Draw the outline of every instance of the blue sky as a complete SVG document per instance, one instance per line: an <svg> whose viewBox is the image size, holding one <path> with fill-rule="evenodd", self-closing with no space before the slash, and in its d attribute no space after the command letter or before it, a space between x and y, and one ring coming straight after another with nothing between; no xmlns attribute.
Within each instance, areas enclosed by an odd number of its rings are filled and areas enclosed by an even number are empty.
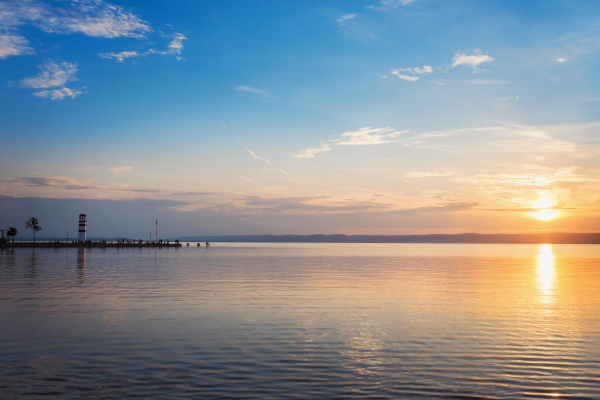
<svg viewBox="0 0 600 400"><path fill-rule="evenodd" d="M165 234L361 233L386 234L448 232L596 231L599 223L599 94L600 5L594 1L441 1L426 0L254 2L142 1L26 1L0 1L0 226L19 225L29 214L50 222L43 232L59 236L84 211L90 220L90 236L141 235L158 214L165 219Z"/></svg>

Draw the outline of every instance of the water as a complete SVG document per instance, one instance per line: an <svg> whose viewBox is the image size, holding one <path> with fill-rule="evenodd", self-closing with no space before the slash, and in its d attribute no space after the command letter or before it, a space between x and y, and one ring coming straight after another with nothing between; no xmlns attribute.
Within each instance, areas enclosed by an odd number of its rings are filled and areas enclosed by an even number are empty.
<svg viewBox="0 0 600 400"><path fill-rule="evenodd" d="M0 251L0 398L118 398L138 396L144 398L452 398L457 399L600 398L600 246L586 245L343 244L213 244L212 248L196 247L173 249L20 249Z"/></svg>

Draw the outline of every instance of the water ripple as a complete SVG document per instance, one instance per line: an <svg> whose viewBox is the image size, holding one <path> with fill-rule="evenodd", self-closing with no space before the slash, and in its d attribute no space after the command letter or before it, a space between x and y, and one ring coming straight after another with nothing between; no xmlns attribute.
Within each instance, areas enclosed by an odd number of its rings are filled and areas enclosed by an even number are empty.
<svg viewBox="0 0 600 400"><path fill-rule="evenodd" d="M120 398L124 397L274 399L319 398L443 399L600 398L600 268L600 250L594 246L472 245L411 245L213 244L212 248L152 249L19 249L0 253L0 398Z"/></svg>

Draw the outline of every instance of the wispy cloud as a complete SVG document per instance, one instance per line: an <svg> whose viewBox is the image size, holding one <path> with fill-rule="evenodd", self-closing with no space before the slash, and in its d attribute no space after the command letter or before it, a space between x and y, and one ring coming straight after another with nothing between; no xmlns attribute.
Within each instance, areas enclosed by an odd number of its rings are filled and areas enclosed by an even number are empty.
<svg viewBox="0 0 600 400"><path fill-rule="evenodd" d="M253 157L261 160L266 162L270 164L272 162L268 160L258 156L251 150L240 142L237 143L241 145L253 156Z"/></svg>
<svg viewBox="0 0 600 400"><path fill-rule="evenodd" d="M366 13L348 13L341 16L337 19L338 26L343 34L361 39L367 41L371 41L379 39L379 35L383 30L378 18L374 18L368 15L373 13ZM377 4L364 7L368 10L373 10L381 12L389 12L399 7L413 2L415 0L380 0Z"/></svg>
<svg viewBox="0 0 600 400"><path fill-rule="evenodd" d="M30 54L34 53L34 49L29 46L29 41L22 36L14 34L0 34L0 60L11 56Z"/></svg>
<svg viewBox="0 0 600 400"><path fill-rule="evenodd" d="M392 128L387 127L381 128L374 128L367 127L343 133L340 138L333 143L337 145L372 145L390 143L398 141L397 136L398 136L409 131L399 132Z"/></svg>
<svg viewBox="0 0 600 400"><path fill-rule="evenodd" d="M314 158L316 154L331 151L333 145L373 145L398 142L399 138L397 137L409 131L397 131L391 127L377 128L366 127L357 130L345 132L337 139L326 141L322 141L320 146L306 149L295 154L291 157L300 158Z"/></svg>
<svg viewBox="0 0 600 400"><path fill-rule="evenodd" d="M76 80L75 76L77 72L77 68L76 64L67 62L59 63L48 61L47 62L38 67L42 70L36 77L25 78L20 82L25 86L31 88L47 88L61 86L68 82Z"/></svg>
<svg viewBox="0 0 600 400"><path fill-rule="evenodd" d="M551 157L559 155L576 159L584 159L593 157L598 154L597 145L597 134L600 123L590 123L586 124L570 124L547 126L527 126L512 124L475 128L467 128L454 130L425 132L405 139L404 143L413 146L419 146L423 148L454 149L461 149L470 148L474 150L505 154L520 155L534 153ZM579 144L586 143L586 147Z"/></svg>
<svg viewBox="0 0 600 400"><path fill-rule="evenodd" d="M456 53L452 61L452 68L462 65L473 68L475 71L477 68L480 64L493 61L495 59L490 56L482 54L482 51L479 49L474 49L473 54L469 55L465 53L460 52Z"/></svg>
<svg viewBox="0 0 600 400"><path fill-rule="evenodd" d="M392 204L369 200L352 198L352 196L344 197L325 195L303 197L296 196L282 197L248 196L244 198L245 205L253 208L246 211L263 212L288 213L350 213L354 212L384 210L394 206Z"/></svg>
<svg viewBox="0 0 600 400"><path fill-rule="evenodd" d="M241 91L243 91L266 96L270 95L267 91L260 89L255 88L248 86L236 86L235 89Z"/></svg>
<svg viewBox="0 0 600 400"><path fill-rule="evenodd" d="M116 53L112 52L108 53L102 53L98 55L102 58L111 58L116 60L119 62L123 62L125 58L130 58L137 57L141 54L136 51L121 51L123 52Z"/></svg>
<svg viewBox="0 0 600 400"><path fill-rule="evenodd" d="M401 79L409 81L415 81L419 80L419 77L406 75L401 74L401 70L397 69L396 70L392 69L391 72L393 74L397 76Z"/></svg>
<svg viewBox="0 0 600 400"><path fill-rule="evenodd" d="M115 184L109 185L99 185L88 183L83 183L71 178L64 176L51 176L47 177L27 177L7 178L6 180L15 185L33 187L51 187L66 190L89 190L108 191L125 192L148 193L158 193L159 190L150 188L146 189L131 188L127 185L119 185Z"/></svg>
<svg viewBox="0 0 600 400"><path fill-rule="evenodd" d="M175 54L180 55L183 48L184 47L182 41L188 39L184 35L180 33L176 33L173 38L173 39L168 46L168 50L171 54Z"/></svg>
<svg viewBox="0 0 600 400"><path fill-rule="evenodd" d="M109 38L126 37L143 37L152 30L148 23L132 13L127 8L98 0L83 0L57 3L65 6L63 7L54 6L48 2L42 2L34 0L23 0L7 3L0 3L0 13L3 17L2 26L3 30L14 29L29 24L45 32L65 34L82 33L88 36Z"/></svg>
<svg viewBox="0 0 600 400"><path fill-rule="evenodd" d="M113 59L118 62L122 62L128 58L133 58L151 55L173 55L177 56L181 55L182 50L184 47L182 41L188 38L178 32L173 35L165 36L172 39L171 41L165 50L159 50L155 48L152 48L142 52L138 51L124 51L116 53L114 52L109 52L98 54L102 58ZM176 58L180 60L181 56Z"/></svg>
<svg viewBox="0 0 600 400"><path fill-rule="evenodd" d="M322 142L320 146L315 147L306 149L301 151L296 154L292 155L292 157L299 158L314 158L316 154L331 151L332 148L330 144L323 142Z"/></svg>
<svg viewBox="0 0 600 400"><path fill-rule="evenodd" d="M367 6L367 8L369 8L380 11L386 11L402 6L404 6L411 3L416 0L380 0L378 4L373 6Z"/></svg>
<svg viewBox="0 0 600 400"><path fill-rule="evenodd" d="M420 78L414 75L425 75L433 73L432 66L426 65L421 68L417 67L412 68L396 69L391 69L391 73L397 76L401 79L409 81L416 81ZM408 75L402 74L403 71L412 75Z"/></svg>
<svg viewBox="0 0 600 400"><path fill-rule="evenodd" d="M559 58L555 61L562 63L563 63L567 60L564 58Z"/></svg>
<svg viewBox="0 0 600 400"><path fill-rule="evenodd" d="M414 75L418 74L423 75L434 73L433 72L432 66L426 65L421 68L418 67L401 69L395 71L402 71L410 73Z"/></svg>
<svg viewBox="0 0 600 400"><path fill-rule="evenodd" d="M537 187L546 186L554 182L553 178L548 176L533 174L478 174L478 175L459 177L453 179L454 181L463 182L468 182L474 184L499 184L525 186L535 186Z"/></svg>
<svg viewBox="0 0 600 400"><path fill-rule="evenodd" d="M282 169L278 168L275 169L285 174L288 174L288 172Z"/></svg>
<svg viewBox="0 0 600 400"><path fill-rule="evenodd" d="M352 19L356 18L357 14L355 13L349 13L341 16L338 20L339 23L342 24L347 21Z"/></svg>
<svg viewBox="0 0 600 400"><path fill-rule="evenodd" d="M115 173L123 172L132 170L133 168L133 166L113 166L109 167L110 172Z"/></svg>
<svg viewBox="0 0 600 400"><path fill-rule="evenodd" d="M406 173L405 172L404 177L409 178L414 178L433 177L443 177L455 175L455 173L453 172L412 172L410 173Z"/></svg>
<svg viewBox="0 0 600 400"><path fill-rule="evenodd" d="M186 191L184 192L176 192L172 193L173 195L184 196L191 196L210 195L214 195L218 194L214 192L198 191Z"/></svg>
<svg viewBox="0 0 600 400"><path fill-rule="evenodd" d="M483 79L443 79L444 82L461 84L474 85L482 85L507 84L511 82L506 80Z"/></svg>
<svg viewBox="0 0 600 400"><path fill-rule="evenodd" d="M77 96L83 93L81 90L67 88L65 87L60 89L50 90L44 90L39 92L35 92L34 95L43 98L49 98L52 100L61 100L65 98L65 97L69 97L73 99Z"/></svg>

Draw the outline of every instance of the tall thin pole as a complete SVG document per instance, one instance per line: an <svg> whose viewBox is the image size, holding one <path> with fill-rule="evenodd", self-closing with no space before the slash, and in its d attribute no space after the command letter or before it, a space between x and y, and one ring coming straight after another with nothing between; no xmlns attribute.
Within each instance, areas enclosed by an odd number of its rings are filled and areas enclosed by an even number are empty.
<svg viewBox="0 0 600 400"><path fill-rule="evenodd" d="M156 234L155 239L158 243L157 229L157 225L158 223L156 219Z"/></svg>

